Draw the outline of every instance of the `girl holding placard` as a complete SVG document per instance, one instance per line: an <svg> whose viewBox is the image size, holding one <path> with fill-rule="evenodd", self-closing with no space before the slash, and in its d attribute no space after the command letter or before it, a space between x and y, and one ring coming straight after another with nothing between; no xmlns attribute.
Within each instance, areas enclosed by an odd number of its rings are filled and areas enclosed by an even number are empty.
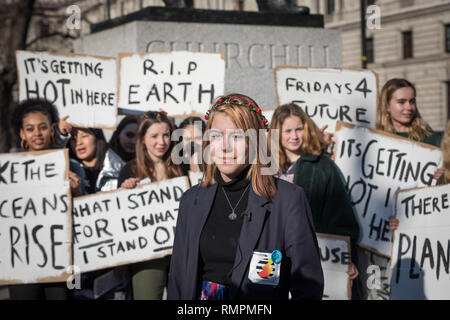
<svg viewBox="0 0 450 320"><path fill-rule="evenodd" d="M188 174L182 170L181 166L174 164L171 158L171 154L174 144L171 140L171 135L174 130L174 126L165 113L150 111L141 116L137 131L136 152L136 158L125 165L121 171L119 176L118 185L123 188L133 188L140 184L166 180ZM158 300L162 299L164 289L167 283L167 278L170 262L170 256L167 257L133 264L129 266L131 272L133 292L133 298L136 300Z"/></svg>
<svg viewBox="0 0 450 320"><path fill-rule="evenodd" d="M72 137L69 142L71 155L82 163L85 173L84 179L86 186L87 194L93 194L100 191L109 191L117 188L117 180L121 169L125 163L113 150L109 149L102 130L94 128L73 128L71 132ZM81 285L82 289L74 291L74 298L81 300L104 299L124 300L129 298L130 294L130 285L126 267L116 267L82 274L81 279ZM104 290L106 293L95 292L97 287L105 287L105 285L96 285L96 283L104 283L107 278L115 280L113 281L106 281L109 290Z"/></svg>
<svg viewBox="0 0 450 320"><path fill-rule="evenodd" d="M275 109L270 126L271 132L278 129L279 135L279 158L280 178L301 186L305 192L310 205L316 232L336 235L349 236L351 240L352 261L356 261L356 245L359 235L359 227L340 171L326 153L327 144L324 140L322 132L303 110L296 104L291 103L283 105ZM358 270L353 262L348 273L351 280L355 279L358 275Z"/></svg>
<svg viewBox="0 0 450 320"><path fill-rule="evenodd" d="M416 141L436 146L440 146L441 135L431 129L431 128L421 116L416 104L416 89L412 83L405 79L394 78L387 81L383 87L378 102L376 128L391 133ZM361 296L370 299L389 299L391 274L389 267L390 259L364 249L360 247L359 252L360 258L360 267L363 271L373 265L378 266L381 276L381 288L367 288L367 286L362 286ZM398 220L392 216L389 222L390 230L393 231L398 227ZM443 172L443 168L439 168L434 175L434 179L439 179ZM367 275L360 280L364 283L366 279Z"/></svg>
<svg viewBox="0 0 450 320"><path fill-rule="evenodd" d="M73 127L66 121L69 116L59 119L57 108L47 100L39 99L30 99L21 102L15 109L12 117L15 130L20 139L20 147L21 151L35 152L62 147L70 137L69 133ZM78 196L85 193L81 178L83 171L78 162L72 159L70 161L69 179L72 196Z"/></svg>
<svg viewBox="0 0 450 320"><path fill-rule="evenodd" d="M266 145L266 131L267 121L255 101L244 95L232 94L216 100L205 117L208 121L206 135L203 145L206 164L203 182L186 191L180 202L169 280L168 299L206 300L253 299L275 300L288 298L290 292L293 299L321 299L323 291L323 277L318 248L309 205L301 188L273 177L273 171L261 161L264 154L250 152ZM256 131L256 140L251 140L250 135ZM263 130L263 134L258 134L258 130Z"/></svg>
<svg viewBox="0 0 450 320"><path fill-rule="evenodd" d="M57 148L56 140L60 141L65 139L65 135L72 130L70 124L66 122L67 118L59 119L58 112L55 106L48 101L41 99L31 99L23 101L16 106L12 117L15 130L20 139L21 151L36 152ZM44 299L53 300L68 299L71 295L65 283L33 284L15 285L9 286L10 297L14 300L39 300ZM82 186L80 175L83 175L83 170L77 162L71 159L69 165L69 180L72 196L77 196L83 194L84 190Z"/></svg>

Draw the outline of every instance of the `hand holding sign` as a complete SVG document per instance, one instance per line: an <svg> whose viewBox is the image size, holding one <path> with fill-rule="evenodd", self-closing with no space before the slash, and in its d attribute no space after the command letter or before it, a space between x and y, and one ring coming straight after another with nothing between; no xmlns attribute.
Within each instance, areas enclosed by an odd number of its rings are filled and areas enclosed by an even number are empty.
<svg viewBox="0 0 450 320"><path fill-rule="evenodd" d="M64 135L66 135L70 133L72 129L72 125L68 122L67 123L67 119L71 116L68 115L66 116L61 118L58 123L58 128L60 132Z"/></svg>

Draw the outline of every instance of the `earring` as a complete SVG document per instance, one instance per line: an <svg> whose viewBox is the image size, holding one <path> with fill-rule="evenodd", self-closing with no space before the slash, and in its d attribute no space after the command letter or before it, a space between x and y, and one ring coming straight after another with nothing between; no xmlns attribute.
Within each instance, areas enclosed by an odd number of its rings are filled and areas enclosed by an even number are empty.
<svg viewBox="0 0 450 320"><path fill-rule="evenodd" d="M28 150L28 145L26 141L22 139L21 140L20 145L22 150Z"/></svg>

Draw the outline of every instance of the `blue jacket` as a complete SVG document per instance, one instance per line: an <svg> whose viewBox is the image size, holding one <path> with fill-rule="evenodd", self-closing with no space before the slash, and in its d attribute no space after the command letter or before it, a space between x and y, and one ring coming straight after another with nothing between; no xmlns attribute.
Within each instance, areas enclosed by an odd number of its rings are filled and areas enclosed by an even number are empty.
<svg viewBox="0 0 450 320"><path fill-rule="evenodd" d="M304 192L300 187L275 178L277 193L271 202L256 194L252 187L250 190L246 217L242 227L231 278L231 287L233 299L246 300L272 300L287 299L290 291L293 299L321 299L323 292L323 275L317 242L310 209ZM185 192L180 202L169 277L168 292L168 299L175 300L194 300L198 299L201 282L199 271L199 247L200 235L212 206L217 188L217 182L207 188L196 186ZM249 272L250 264L254 251L271 253L274 250L280 250L282 254L279 281L278 285L255 284L249 280Z"/></svg>

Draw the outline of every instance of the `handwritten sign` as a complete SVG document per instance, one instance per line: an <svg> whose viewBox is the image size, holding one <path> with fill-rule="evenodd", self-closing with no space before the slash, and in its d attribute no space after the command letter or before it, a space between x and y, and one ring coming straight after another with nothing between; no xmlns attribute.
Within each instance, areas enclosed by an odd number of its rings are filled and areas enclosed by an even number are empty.
<svg viewBox="0 0 450 320"><path fill-rule="evenodd" d="M391 299L430 299L434 300L441 299L450 299L450 276L449 272L450 252L450 185L404 190L397 192L396 211L396 216L399 221L399 227L394 233L394 240L391 267L392 272L391 285Z"/></svg>
<svg viewBox="0 0 450 320"><path fill-rule="evenodd" d="M108 192L101 192L93 195L75 198L73 202L73 208L74 264L78 266L81 272L85 272L120 265L159 258L171 254L178 211L179 202L183 193L188 189L188 181L186 177L179 177L170 180L140 186L134 189L124 189Z"/></svg>
<svg viewBox="0 0 450 320"><path fill-rule="evenodd" d="M355 206L360 227L360 234L359 245L384 256L390 256L392 247L391 234L389 227L389 217L394 215L394 201L396 189L414 186L429 186L435 183L433 176L441 161L441 152L439 148L417 142L378 130L350 125L339 121L336 132L336 162L345 177L350 196Z"/></svg>
<svg viewBox="0 0 450 320"><path fill-rule="evenodd" d="M151 110L156 111L164 110L171 116L185 117L189 115L204 115L210 107L213 100L224 92L225 69L225 62L223 53L200 53L180 51L175 52L136 54L132 53L124 54L119 54L119 71L120 77L118 106L124 113L139 111L143 112Z"/></svg>
<svg viewBox="0 0 450 320"><path fill-rule="evenodd" d="M368 70L334 69L328 68L316 68L285 66L281 66L274 69L278 105L294 102L300 106L319 127L328 125L327 131L334 132L338 120L345 121L357 125L365 126L374 128L376 121L376 110L378 86L378 77L375 72Z"/></svg>
<svg viewBox="0 0 450 320"><path fill-rule="evenodd" d="M68 150L19 153L0 154L0 241L1 245L0 256L0 284L6 284L65 281L68 275L65 273L67 266L71 265L71 208L68 175Z"/></svg>
<svg viewBox="0 0 450 320"><path fill-rule="evenodd" d="M116 97L117 85L117 70L115 58L101 57L60 53L16 51L16 55L19 83L19 99L44 98L55 104L59 112L60 118L69 115L68 122L79 127L92 127L108 129L115 129L117 117Z"/></svg>
<svg viewBox="0 0 450 320"><path fill-rule="evenodd" d="M350 238L346 237L327 234L322 234L318 233L317 237L324 276L324 289L323 300L347 300L351 299L351 281L349 278L347 273L351 264L350 245Z"/></svg>

